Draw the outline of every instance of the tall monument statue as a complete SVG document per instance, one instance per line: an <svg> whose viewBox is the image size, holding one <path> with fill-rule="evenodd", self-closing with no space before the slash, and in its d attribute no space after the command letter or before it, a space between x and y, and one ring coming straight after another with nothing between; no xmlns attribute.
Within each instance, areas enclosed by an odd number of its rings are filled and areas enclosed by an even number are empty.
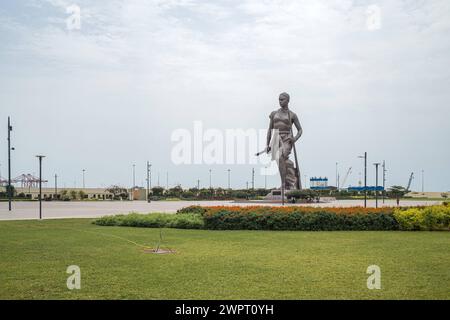
<svg viewBox="0 0 450 320"><path fill-rule="evenodd" d="M295 143L301 136L303 132L298 117L293 111L289 110L290 95L286 93L281 93L279 97L279 103L281 108L271 113L269 117L270 121L269 128L267 134L267 143L266 152L272 154L272 160L277 161L281 178L283 195L285 190L301 189L301 182ZM289 158L289 157L293 149L294 152L295 160L295 165ZM292 126L294 124L297 130L297 133L294 137Z"/></svg>

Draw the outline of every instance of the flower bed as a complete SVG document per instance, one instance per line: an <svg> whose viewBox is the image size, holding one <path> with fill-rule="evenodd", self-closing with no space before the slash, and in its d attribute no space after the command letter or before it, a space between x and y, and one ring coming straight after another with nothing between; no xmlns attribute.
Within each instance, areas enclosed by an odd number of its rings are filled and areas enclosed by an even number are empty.
<svg viewBox="0 0 450 320"><path fill-rule="evenodd" d="M326 231L337 230L398 230L399 226L393 215L393 208L384 208L380 209L355 207L353 208L326 208L304 207L293 206L291 207L274 207L256 206L254 207L209 207L203 216L206 229L223 230L299 230L318 231L322 230Z"/></svg>
<svg viewBox="0 0 450 320"><path fill-rule="evenodd" d="M192 229L229 230L294 230L317 231L356 230L450 230L450 206L440 205L441 206L406 208L364 208L360 207L342 208L331 207L327 208L291 206L281 207L257 206L225 206L211 207L191 206L179 210L176 215L168 214L134 214L103 217L94 221L96 225L113 226L150 227L162 227Z"/></svg>

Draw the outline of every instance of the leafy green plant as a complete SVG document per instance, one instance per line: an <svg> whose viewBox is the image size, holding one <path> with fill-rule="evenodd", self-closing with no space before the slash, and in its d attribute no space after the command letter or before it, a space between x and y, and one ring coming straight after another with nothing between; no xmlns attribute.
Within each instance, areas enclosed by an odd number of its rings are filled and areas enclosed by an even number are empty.
<svg viewBox="0 0 450 320"><path fill-rule="evenodd" d="M306 230L310 231L329 230L398 230L399 226L393 215L393 210L389 208L376 209L354 208L323 208L301 207L212 207L203 216L206 229L225 230Z"/></svg>
<svg viewBox="0 0 450 320"><path fill-rule="evenodd" d="M150 214L144 214L130 213L132 214L124 215L108 216L102 217L93 221L94 224L102 226L121 226L136 227L159 228L166 228L193 229L201 229L204 225L202 217L197 214L183 214L179 215L154 213Z"/></svg>
<svg viewBox="0 0 450 320"><path fill-rule="evenodd" d="M196 205L194 205L192 206L184 207L184 208L177 210L177 214L198 214L202 215L208 210L204 207Z"/></svg>
<svg viewBox="0 0 450 320"><path fill-rule="evenodd" d="M394 215L400 226L401 230L426 230L430 231L435 230L450 230L450 207L446 205L439 205L441 206L420 207L416 208L402 209L397 209L394 211Z"/></svg>
<svg viewBox="0 0 450 320"><path fill-rule="evenodd" d="M360 207L344 208L332 208L288 206L284 207L250 206L245 207L235 206L226 206L210 207L192 206L181 209L175 214L140 214L134 213L127 215L107 216L94 220L94 224L105 226L118 226L164 228L230 230L294 230L317 231L352 230L450 230L450 206L445 204L438 206L395 209L391 208L364 208Z"/></svg>
<svg viewBox="0 0 450 320"><path fill-rule="evenodd" d="M70 193L70 197L72 200L76 200L78 196L78 195L77 191L73 190L71 190Z"/></svg>

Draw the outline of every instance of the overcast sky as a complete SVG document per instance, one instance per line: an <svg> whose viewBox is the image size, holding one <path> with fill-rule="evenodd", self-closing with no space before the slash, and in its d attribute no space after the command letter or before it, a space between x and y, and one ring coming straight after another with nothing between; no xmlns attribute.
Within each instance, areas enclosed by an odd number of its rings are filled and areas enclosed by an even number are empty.
<svg viewBox="0 0 450 320"><path fill-rule="evenodd" d="M136 183L145 184L145 167L147 159L152 163L153 183L166 184L166 171L171 186L178 183L191 188L199 178L202 186L209 186L209 169L212 169L212 185L227 186L227 168L231 169L232 187L243 187L251 178L251 165L176 165L171 162L172 132L180 127L192 131L195 120L201 120L205 129L266 129L270 112L278 108L278 93L285 91L291 94L291 109L298 114L305 133L297 144L302 176L328 176L334 185L336 161L342 177L350 166L354 168L346 184L357 185L363 162L356 156L368 151L369 184L374 185L375 171L372 163L387 160L387 185L406 185L411 172L415 172L412 189L421 190L421 170L425 170L425 188L429 191L450 191L450 36L450 0L387 1L342 0L270 0L201 1L189 0L77 0L73 1L57 0L5 0L0 3L0 131L5 137L7 116L11 116L13 123L13 175L38 172L37 154L44 154L44 177L50 180L56 172L60 177L60 186L82 186L82 169L86 169L86 185L91 187L115 185L132 186L132 163L136 164ZM81 10L81 29L68 29L67 20L71 13L65 10L75 3ZM6 176L7 162L6 138L2 138L0 160L2 177ZM255 186L265 186L258 165ZM268 186L278 186L279 176L269 176Z"/></svg>

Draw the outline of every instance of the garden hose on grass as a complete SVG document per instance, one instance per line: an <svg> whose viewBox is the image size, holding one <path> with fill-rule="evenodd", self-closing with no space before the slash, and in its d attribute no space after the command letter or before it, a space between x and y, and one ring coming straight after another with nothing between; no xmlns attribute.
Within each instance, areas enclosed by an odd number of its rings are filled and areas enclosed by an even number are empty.
<svg viewBox="0 0 450 320"><path fill-rule="evenodd" d="M89 233L100 235L113 237L118 239L123 240L141 248L145 251L150 252L158 253L161 249L160 250L162 239L162 232L160 229L160 238L158 243L155 249L151 247L144 245L138 243L133 241L126 238L115 235L102 233L93 231L86 230L82 230L70 228L67 228L67 229ZM173 253L171 252L175 252L173 250L167 247L167 251Z"/></svg>
<svg viewBox="0 0 450 320"><path fill-rule="evenodd" d="M107 236L122 240L132 244L145 250L154 250L152 247L144 245L123 237L115 235L104 233L94 231L84 230L67 227L56 227L52 229L56 229L70 230L74 231L90 233L103 236ZM38 229L44 229L41 227L37 227L31 226L31 228ZM30 226L25 227L30 229Z"/></svg>

